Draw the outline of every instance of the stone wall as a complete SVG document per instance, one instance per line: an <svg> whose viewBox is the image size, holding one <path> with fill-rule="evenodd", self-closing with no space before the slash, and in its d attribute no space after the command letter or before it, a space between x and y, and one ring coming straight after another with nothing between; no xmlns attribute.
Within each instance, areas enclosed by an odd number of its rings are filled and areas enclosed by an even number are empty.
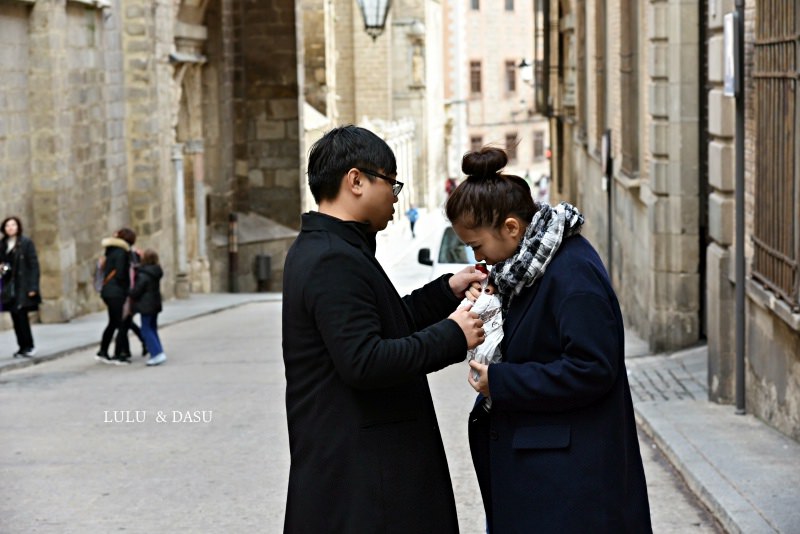
<svg viewBox="0 0 800 534"><path fill-rule="evenodd" d="M710 244L706 251L707 265L706 279L707 329L709 363L709 398L715 402L732 403L735 399L735 305L734 301L735 279L733 257L734 252L735 174L735 98L723 95L724 63L723 36L723 16L734 9L734 0L712 0L708 15L708 53L709 111L708 128L709 134L708 161L710 193L708 203Z"/></svg>
<svg viewBox="0 0 800 534"><path fill-rule="evenodd" d="M234 16L234 31L239 36L235 59L237 70L234 74L234 145L236 185L235 211L259 213L291 228L299 228L302 139L300 132L300 113L302 77L299 67L298 40L302 26L297 17L295 3L291 0L272 0L248 6Z"/></svg>
<svg viewBox="0 0 800 534"><path fill-rule="evenodd" d="M693 344L700 339L701 276L698 270L700 249L700 198L698 161L699 123L698 3L687 0L652 0L639 3L630 46L636 50L636 93L628 94L620 59L623 47L626 1L607 0L605 25L595 17L597 6L594 2L561 3L560 55L565 62L582 53L573 47L584 46L585 73L586 86L564 78L555 101L556 113L568 114L582 111L575 106L586 105L586 126L562 119L562 196L568 200L574 195L587 216L585 232L607 262L628 326L636 330L655 351L674 350ZM603 187L597 119L599 101L593 91L605 92L606 120L612 134L613 177L611 181L611 246L608 242L609 194ZM604 64L605 86L597 89L597 31L605 32ZM631 130L638 147L626 147L626 130ZM638 164L626 165L622 156L633 151ZM634 98L639 114L631 113ZM554 165L558 165L559 154L554 152ZM586 20L586 28L580 28L581 20Z"/></svg>

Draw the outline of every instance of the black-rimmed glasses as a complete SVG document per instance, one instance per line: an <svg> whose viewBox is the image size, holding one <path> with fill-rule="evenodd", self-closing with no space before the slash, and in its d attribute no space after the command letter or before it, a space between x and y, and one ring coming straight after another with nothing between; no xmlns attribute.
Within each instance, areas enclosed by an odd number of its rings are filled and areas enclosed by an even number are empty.
<svg viewBox="0 0 800 534"><path fill-rule="evenodd" d="M390 182L392 188L392 192L394 196L398 196L402 189L403 189L404 183L392 178L391 178L372 170L361 168L357 168L359 171L372 176L377 177Z"/></svg>

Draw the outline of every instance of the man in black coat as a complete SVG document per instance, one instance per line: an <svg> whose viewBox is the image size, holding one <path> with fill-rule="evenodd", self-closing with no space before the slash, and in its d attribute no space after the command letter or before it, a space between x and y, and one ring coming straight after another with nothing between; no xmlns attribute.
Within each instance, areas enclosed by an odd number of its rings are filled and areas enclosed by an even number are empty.
<svg viewBox="0 0 800 534"><path fill-rule="evenodd" d="M426 374L464 360L467 350L483 341L482 321L472 311L455 309L470 285L486 276L472 268L439 278L401 299L375 257L376 235L392 218L402 183L396 180L396 158L384 141L364 128L345 126L330 131L311 148L308 167L309 185L320 211L303 214L301 232L288 253L284 269L283 302L283 349L286 377L286 403L291 459L284 531L288 533L456 533L458 529L453 491Z"/></svg>

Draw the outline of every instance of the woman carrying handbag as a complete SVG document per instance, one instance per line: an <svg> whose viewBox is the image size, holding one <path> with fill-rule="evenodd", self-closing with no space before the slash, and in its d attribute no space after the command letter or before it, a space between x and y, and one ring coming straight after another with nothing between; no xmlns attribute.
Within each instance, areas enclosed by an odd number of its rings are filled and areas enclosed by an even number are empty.
<svg viewBox="0 0 800 534"><path fill-rule="evenodd" d="M40 270L37 255L33 241L24 235L21 220L17 217L7 217L0 226L3 237L0 241L0 274L2 274L0 290L2 311L10 312L19 349L13 357L33 357L36 353L28 313L36 310L41 302L39 287Z"/></svg>

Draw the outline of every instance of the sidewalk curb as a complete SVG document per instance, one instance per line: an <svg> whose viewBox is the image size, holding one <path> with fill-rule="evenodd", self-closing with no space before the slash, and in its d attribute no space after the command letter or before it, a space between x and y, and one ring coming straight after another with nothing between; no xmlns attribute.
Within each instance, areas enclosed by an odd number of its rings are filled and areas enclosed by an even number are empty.
<svg viewBox="0 0 800 534"><path fill-rule="evenodd" d="M661 433L655 430L646 417L634 405L634 413L637 424L653 441L661 452L665 455L672 466L686 483L690 490L703 504L719 522L728 534L741 534L741 531L726 511L713 496L682 461L680 456L673 449ZM672 436L673 441L677 436L685 448L689 448L689 444L676 431Z"/></svg>
<svg viewBox="0 0 800 534"><path fill-rule="evenodd" d="M16 358L11 362L0 366L0 374L33 366L60 358L78 352L86 350L98 345L98 340L94 341L40 356ZM165 321L158 325L160 329L201 317L207 316L249 304L260 302L274 302L282 300L282 294L278 293L264 293L262 297L255 297L251 300L227 304L194 313L184 316Z"/></svg>
<svg viewBox="0 0 800 534"><path fill-rule="evenodd" d="M635 418L641 429L651 438L684 480L691 491L710 511L727 533L734 534L774 533L780 531L765 518L748 498L712 462L703 451L690 441L679 428L669 423L666 417L661 417L657 414L664 406L658 403L649 403L638 406L634 405Z"/></svg>

